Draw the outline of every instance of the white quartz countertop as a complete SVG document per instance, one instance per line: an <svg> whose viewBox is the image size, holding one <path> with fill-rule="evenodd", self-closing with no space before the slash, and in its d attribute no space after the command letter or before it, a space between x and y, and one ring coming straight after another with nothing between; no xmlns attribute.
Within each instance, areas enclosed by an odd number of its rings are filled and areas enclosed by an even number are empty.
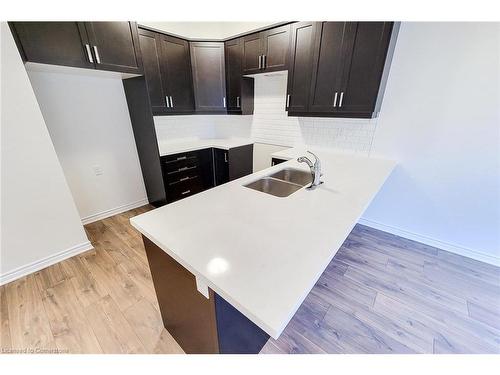
<svg viewBox="0 0 500 375"><path fill-rule="evenodd" d="M255 143L251 139L243 138L211 138L207 139L186 139L175 141L161 141L158 143L160 156L170 155L185 152L203 149L212 147L226 150L230 150L228 149Z"/></svg>
<svg viewBox="0 0 500 375"><path fill-rule="evenodd" d="M312 148L321 157L324 184L312 191L303 188L285 198L280 198L242 186L287 166L309 170L305 165L296 162L295 157L304 153L302 149L287 149L272 156L294 159L278 165L203 192L132 218L132 225L257 325L275 339L282 332L395 166L394 161L358 156L332 153Z"/></svg>

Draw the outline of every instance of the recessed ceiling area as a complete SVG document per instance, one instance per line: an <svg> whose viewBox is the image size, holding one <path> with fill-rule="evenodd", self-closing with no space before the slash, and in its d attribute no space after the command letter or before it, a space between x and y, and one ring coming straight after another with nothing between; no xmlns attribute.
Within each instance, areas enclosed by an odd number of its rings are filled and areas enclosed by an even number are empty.
<svg viewBox="0 0 500 375"><path fill-rule="evenodd" d="M139 24L162 31L175 34L192 39L224 39L236 35L272 25L276 24L278 22L194 22L144 22L138 21Z"/></svg>

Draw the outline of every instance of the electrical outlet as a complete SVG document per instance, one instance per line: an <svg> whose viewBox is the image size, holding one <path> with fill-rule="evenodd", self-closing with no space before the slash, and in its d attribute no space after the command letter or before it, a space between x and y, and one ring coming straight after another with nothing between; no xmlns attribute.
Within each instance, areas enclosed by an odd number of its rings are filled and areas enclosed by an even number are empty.
<svg viewBox="0 0 500 375"><path fill-rule="evenodd" d="M103 170L101 166L97 165L95 165L94 167L93 165L93 170L95 175L98 176L102 175L103 174Z"/></svg>

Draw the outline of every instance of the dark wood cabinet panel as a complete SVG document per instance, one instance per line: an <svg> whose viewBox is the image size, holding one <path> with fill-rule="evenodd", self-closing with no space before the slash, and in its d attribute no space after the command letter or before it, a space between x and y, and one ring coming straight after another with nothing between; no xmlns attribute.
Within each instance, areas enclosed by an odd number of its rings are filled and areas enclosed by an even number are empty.
<svg viewBox="0 0 500 375"><path fill-rule="evenodd" d="M262 47L262 38L260 33L256 33L243 37L243 74L252 74L259 73L262 67L261 63Z"/></svg>
<svg viewBox="0 0 500 375"><path fill-rule="evenodd" d="M227 152L227 157L229 168L228 174L229 181L231 181L239 178L253 173L253 144L245 145L229 149Z"/></svg>
<svg viewBox="0 0 500 375"><path fill-rule="evenodd" d="M215 186L220 185L229 181L229 164L228 151L226 150L213 148L213 152L214 162L214 166Z"/></svg>
<svg viewBox="0 0 500 375"><path fill-rule="evenodd" d="M253 114L254 92L254 82L253 78L247 77L243 77L242 67L243 49L243 38L239 38L225 42L225 54L226 76L226 93L227 109L228 113L248 115Z"/></svg>
<svg viewBox="0 0 500 375"><path fill-rule="evenodd" d="M242 71L243 40L240 38L225 42L226 75L227 109L229 111L241 111L241 93Z"/></svg>
<svg viewBox="0 0 500 375"><path fill-rule="evenodd" d="M226 94L225 75L224 42L191 42L190 45L193 76L193 82L195 97L195 108L197 112L226 112Z"/></svg>
<svg viewBox="0 0 500 375"><path fill-rule="evenodd" d="M161 56L160 65L162 73L163 86L165 87L165 94L168 98L167 111L177 114L190 113L194 112L194 99L189 44L186 40L165 35L160 34Z"/></svg>
<svg viewBox="0 0 500 375"><path fill-rule="evenodd" d="M311 87L309 111L323 112L324 113L333 112L337 109L340 95L338 88L341 84L343 56L345 48L345 42L347 29L349 24L345 22L320 22L318 28L314 49L312 81Z"/></svg>
<svg viewBox="0 0 500 375"><path fill-rule="evenodd" d="M84 23L80 22L12 22L11 26L16 35L24 56L25 61L40 63L59 65L83 68L94 68L94 58L92 53Z"/></svg>
<svg viewBox="0 0 500 375"><path fill-rule="evenodd" d="M142 65L137 28L135 22L124 22L86 22L85 24L89 39L93 49L97 69L134 73L142 73Z"/></svg>
<svg viewBox="0 0 500 375"><path fill-rule="evenodd" d="M164 113L167 109L167 104L165 91L163 85L160 64L161 54L159 50L159 34L145 30L139 29L139 38L144 70L147 86L153 114Z"/></svg>
<svg viewBox="0 0 500 375"><path fill-rule="evenodd" d="M286 25L284 26L275 28L262 32L263 71L267 72L285 70L287 69L287 65L289 52L290 36L290 25Z"/></svg>
<svg viewBox="0 0 500 375"><path fill-rule="evenodd" d="M290 51L290 61L287 92L287 101L286 106L288 111L306 112L308 109L310 88L311 86L311 76L314 40L317 24L314 22L300 22L292 25L291 29L292 41Z"/></svg>
<svg viewBox="0 0 500 375"><path fill-rule="evenodd" d="M357 23L351 23L347 31L348 35L346 58L344 63L338 108L339 113L349 114L353 113L371 115L374 111L389 44L393 23L389 22L359 22Z"/></svg>

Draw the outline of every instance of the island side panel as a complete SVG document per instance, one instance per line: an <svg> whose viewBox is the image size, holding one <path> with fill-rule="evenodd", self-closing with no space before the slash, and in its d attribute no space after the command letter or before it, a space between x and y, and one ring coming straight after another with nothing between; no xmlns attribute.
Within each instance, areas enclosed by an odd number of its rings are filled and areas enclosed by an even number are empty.
<svg viewBox="0 0 500 375"><path fill-rule="evenodd" d="M197 291L195 276L183 267L171 257L147 238L142 235L164 326L183 349L186 353L201 354L219 353L215 307L215 298L213 290L209 290L209 300Z"/></svg>
<svg viewBox="0 0 500 375"><path fill-rule="evenodd" d="M219 348L220 354L258 354L268 340L270 336L256 325L219 295L214 292L218 336Z"/></svg>

